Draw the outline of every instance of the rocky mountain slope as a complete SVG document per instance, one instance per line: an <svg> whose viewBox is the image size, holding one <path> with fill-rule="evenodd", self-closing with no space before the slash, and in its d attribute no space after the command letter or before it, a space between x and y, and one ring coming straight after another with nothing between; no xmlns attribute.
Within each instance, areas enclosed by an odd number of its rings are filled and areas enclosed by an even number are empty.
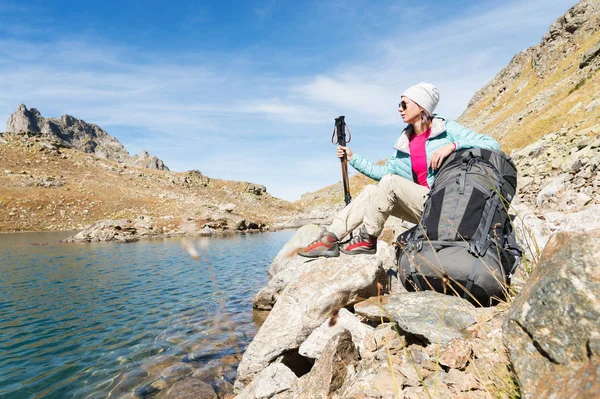
<svg viewBox="0 0 600 399"><path fill-rule="evenodd" d="M503 148L508 151L526 146L546 134L555 133L563 134L592 127L597 130L600 122L600 33L600 0L582 0L554 22L542 39L540 44L527 49L516 55L500 73L474 95L459 122L492 136L499 140Z"/></svg>
<svg viewBox="0 0 600 399"><path fill-rule="evenodd" d="M600 68L600 0L583 0L574 6L552 24L539 44L517 54L497 76L475 94L458 121L476 131L487 134L497 139L506 153L513 156L519 171L519 188L517 201L540 210L572 211L600 203L600 176L598 172L600 152ZM329 214L343 206L342 186L338 183L313 193L306 194L298 203L307 215ZM353 176L351 180L351 191L354 197L366 185L374 182L362 176Z"/></svg>
<svg viewBox="0 0 600 399"><path fill-rule="evenodd" d="M282 222L297 218L297 206L270 196L264 186L246 182L228 181L210 178L195 170L179 173L133 166L63 145L64 141L51 134L40 132L4 133L0 135L0 232L62 230L81 229L94 222L114 219L140 221L154 232L173 234L189 232L242 231L282 226ZM94 148L109 148L114 142L108 136L104 143ZM113 153L123 155L123 151Z"/></svg>
<svg viewBox="0 0 600 399"><path fill-rule="evenodd" d="M74 148L106 159L114 160L127 165L159 170L169 170L163 161L145 151L138 155L131 156L122 144L115 138L95 124L89 124L70 115L63 115L60 119L43 117L36 108L29 109L22 103L9 118L7 123L6 132L25 134L43 137L48 141L60 147Z"/></svg>

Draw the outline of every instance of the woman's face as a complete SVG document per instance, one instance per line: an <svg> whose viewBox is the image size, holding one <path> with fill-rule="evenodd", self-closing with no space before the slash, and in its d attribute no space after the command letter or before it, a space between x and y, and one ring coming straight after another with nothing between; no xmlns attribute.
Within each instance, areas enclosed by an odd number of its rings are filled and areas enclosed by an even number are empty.
<svg viewBox="0 0 600 399"><path fill-rule="evenodd" d="M419 120L420 120L420 116L421 110L420 106L408 98L402 95L398 110L404 122L409 124L413 124Z"/></svg>

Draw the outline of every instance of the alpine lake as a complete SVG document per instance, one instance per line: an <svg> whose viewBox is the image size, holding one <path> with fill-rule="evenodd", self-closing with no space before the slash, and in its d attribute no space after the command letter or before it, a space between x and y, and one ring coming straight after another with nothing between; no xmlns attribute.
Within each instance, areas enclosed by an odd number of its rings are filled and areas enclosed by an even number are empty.
<svg viewBox="0 0 600 399"><path fill-rule="evenodd" d="M233 379L241 354L256 333L258 325L253 319L252 296L268 282L267 270L272 260L294 233L294 230L220 237L189 238L200 256L193 258L184 248L181 238L153 239L124 244L106 242L77 244L59 242L75 232L0 234L0 398L72 398L151 397L158 381L178 378L178 370L200 376Z"/></svg>

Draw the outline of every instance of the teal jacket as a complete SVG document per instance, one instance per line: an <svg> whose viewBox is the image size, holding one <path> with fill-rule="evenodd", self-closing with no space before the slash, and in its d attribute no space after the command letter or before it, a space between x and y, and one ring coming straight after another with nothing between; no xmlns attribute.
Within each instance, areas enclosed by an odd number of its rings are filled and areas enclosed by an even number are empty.
<svg viewBox="0 0 600 399"><path fill-rule="evenodd" d="M436 115L432 122L430 137L426 140L426 152L428 161L434 151L445 145L452 143L456 143L456 150L472 148L480 148L494 150L500 150L498 142L491 137L473 132L454 121L447 120ZM409 147L409 136L412 132L412 125L408 125L404 130L394 145L395 153L382 165L378 165L357 154L353 155L349 163L357 170L378 182L384 175L395 174L414 182ZM427 176L428 185L432 187L437 172L429 168Z"/></svg>

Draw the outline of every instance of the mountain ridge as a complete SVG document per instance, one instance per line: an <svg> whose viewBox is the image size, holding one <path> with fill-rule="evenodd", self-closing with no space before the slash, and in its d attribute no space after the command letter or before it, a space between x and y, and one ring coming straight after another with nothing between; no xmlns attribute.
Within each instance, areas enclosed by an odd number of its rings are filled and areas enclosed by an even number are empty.
<svg viewBox="0 0 600 399"><path fill-rule="evenodd" d="M144 150L138 155L131 156L122 144L117 139L95 124L91 124L67 114L59 118L44 118L36 108L28 109L24 104L20 104L14 113L9 116L6 126L6 133L26 134L33 135L38 134L44 136L49 141L61 147L72 147L84 152L93 154L102 158L114 160L128 165L159 170L169 170L162 160Z"/></svg>

